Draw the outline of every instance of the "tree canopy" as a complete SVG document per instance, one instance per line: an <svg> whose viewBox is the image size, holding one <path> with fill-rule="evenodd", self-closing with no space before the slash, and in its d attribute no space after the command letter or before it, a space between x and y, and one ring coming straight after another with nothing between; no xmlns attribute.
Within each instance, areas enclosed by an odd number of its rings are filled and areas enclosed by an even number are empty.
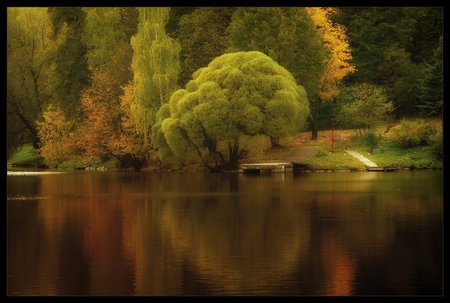
<svg viewBox="0 0 450 303"><path fill-rule="evenodd" d="M298 85L292 75L268 56L260 52L253 51L226 54L214 59L207 67L199 69L185 88L174 92L168 104L163 106L158 113L158 122L152 130L161 160L166 162L174 158L182 158L190 149L195 151L206 166L225 166L236 169L238 160L250 146L243 146L243 138L260 134L278 138L293 134L303 125L309 112L307 97L304 88Z"/></svg>

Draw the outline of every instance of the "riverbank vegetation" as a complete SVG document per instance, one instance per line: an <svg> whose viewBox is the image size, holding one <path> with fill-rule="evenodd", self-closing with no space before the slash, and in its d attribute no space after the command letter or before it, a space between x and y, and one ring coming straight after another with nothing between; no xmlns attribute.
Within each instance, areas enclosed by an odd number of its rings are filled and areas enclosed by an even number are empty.
<svg viewBox="0 0 450 303"><path fill-rule="evenodd" d="M364 8L241 7L237 8L199 7L150 8L116 7L105 8L85 7L16 8L7 9L7 140L8 164L39 166L63 169L103 168L108 169L186 169L235 170L240 162L274 159L302 162L318 169L360 169L363 165L346 153L347 148L359 151L381 166L422 167L442 167L443 47L443 8L408 7ZM331 153L331 128L336 129L334 149Z"/></svg>

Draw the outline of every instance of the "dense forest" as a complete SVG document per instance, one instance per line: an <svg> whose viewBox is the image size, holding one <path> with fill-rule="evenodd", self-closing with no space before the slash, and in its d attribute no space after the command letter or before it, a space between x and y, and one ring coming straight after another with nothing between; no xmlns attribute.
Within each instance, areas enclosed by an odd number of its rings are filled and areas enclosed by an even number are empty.
<svg viewBox="0 0 450 303"><path fill-rule="evenodd" d="M47 166L54 167L68 161L85 164L112 159L121 167L180 167L185 163L195 161L211 169L237 167L238 162L252 147L256 136L268 137L273 147L279 146L281 139L303 130L310 130L312 140L317 139L318 130L336 125L343 128L364 126L370 130L369 118L360 115L369 111L376 121L387 116L397 119L405 117L441 117L443 104L443 9L432 7L344 7L340 8L264 7L196 7L148 8L43 7L39 8L7 8L7 149L9 155L25 144L32 144L44 159ZM365 98L372 103L360 104Z"/></svg>

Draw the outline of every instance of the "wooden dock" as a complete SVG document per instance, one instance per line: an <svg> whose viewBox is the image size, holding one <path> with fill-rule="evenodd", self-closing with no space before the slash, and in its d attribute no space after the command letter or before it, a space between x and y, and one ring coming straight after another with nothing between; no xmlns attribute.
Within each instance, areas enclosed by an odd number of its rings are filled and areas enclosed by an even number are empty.
<svg viewBox="0 0 450 303"><path fill-rule="evenodd" d="M240 171L245 174L264 174L279 173L292 172L293 170L293 163L291 162L263 162L259 163L249 163L241 164L240 167Z"/></svg>

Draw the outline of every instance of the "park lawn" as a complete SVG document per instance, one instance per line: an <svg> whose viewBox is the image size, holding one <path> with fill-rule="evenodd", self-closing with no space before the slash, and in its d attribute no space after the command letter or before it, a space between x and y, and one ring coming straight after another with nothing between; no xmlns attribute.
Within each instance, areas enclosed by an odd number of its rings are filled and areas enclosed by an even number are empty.
<svg viewBox="0 0 450 303"><path fill-rule="evenodd" d="M305 165L306 164L310 165L313 169L326 170L356 169L360 170L365 168L364 164L347 153L342 149L332 152L329 150L319 149L315 155L305 161Z"/></svg>
<svg viewBox="0 0 450 303"><path fill-rule="evenodd" d="M396 143L383 140L380 143L381 149L381 153L372 153L370 147L361 140L355 139L353 142L353 149L359 152L378 165L382 167L389 166L408 168L442 168L443 163L434 157L431 146L420 146L408 148L403 148Z"/></svg>

